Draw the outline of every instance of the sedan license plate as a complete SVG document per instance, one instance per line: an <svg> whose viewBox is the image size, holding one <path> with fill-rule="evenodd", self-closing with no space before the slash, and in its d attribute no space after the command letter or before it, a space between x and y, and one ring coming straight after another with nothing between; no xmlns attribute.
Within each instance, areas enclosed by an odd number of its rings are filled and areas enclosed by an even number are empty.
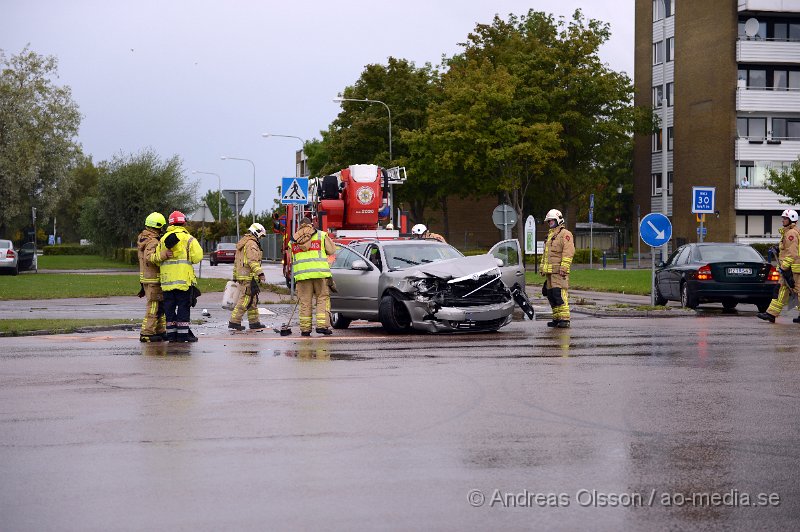
<svg viewBox="0 0 800 532"><path fill-rule="evenodd" d="M752 272L753 273L751 268L727 268L727 274L732 275L742 276L747 275L752 275Z"/></svg>

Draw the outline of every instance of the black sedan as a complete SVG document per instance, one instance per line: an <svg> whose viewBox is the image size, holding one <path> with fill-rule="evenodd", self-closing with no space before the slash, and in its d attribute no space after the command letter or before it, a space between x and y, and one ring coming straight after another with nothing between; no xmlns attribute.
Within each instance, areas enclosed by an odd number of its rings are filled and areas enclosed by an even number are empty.
<svg viewBox="0 0 800 532"><path fill-rule="evenodd" d="M665 305L668 300L679 301L683 307L694 309L701 303L718 302L726 309L733 309L741 302L755 304L760 312L765 312L776 293L780 277L780 273L749 245L730 243L697 243L682 246L673 252L666 263L659 263L656 271L655 290L655 301L657 305Z"/></svg>

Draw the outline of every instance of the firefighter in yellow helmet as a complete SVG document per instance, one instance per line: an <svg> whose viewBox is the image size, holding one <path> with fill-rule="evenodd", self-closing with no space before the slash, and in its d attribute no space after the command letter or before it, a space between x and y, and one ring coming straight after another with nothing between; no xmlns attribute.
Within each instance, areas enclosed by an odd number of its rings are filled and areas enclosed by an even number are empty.
<svg viewBox="0 0 800 532"><path fill-rule="evenodd" d="M165 341L166 325L163 304L163 294L160 284L159 258L156 251L162 231L167 223L163 215L157 212L153 212L146 217L144 230L137 236L137 252L140 271L139 277L141 288L138 296L146 298L147 307L140 333L140 342L158 342Z"/></svg>
<svg viewBox="0 0 800 532"><path fill-rule="evenodd" d="M547 327L570 328L570 311L568 303L569 274L575 250L573 234L565 228L563 215L559 210L551 209L544 218L549 229L540 265L540 274L546 277L542 292L546 296L552 309L552 320L547 323Z"/></svg>
<svg viewBox="0 0 800 532"><path fill-rule="evenodd" d="M326 232L314 229L310 219L305 217L300 221L300 226L293 236L292 241L292 269L299 301L299 321L302 336L310 336L312 328L312 301L316 297L316 332L325 335L332 334L329 321L330 311L330 296L328 280L332 277L327 257L335 254L335 245Z"/></svg>
<svg viewBox="0 0 800 532"><path fill-rule="evenodd" d="M240 295L236 305L230 317L228 327L234 330L244 330L242 323L243 316L246 312L250 328L258 330L264 329L265 325L260 322L257 305L259 289L258 282L264 283L265 279L261 264L262 256L262 250L259 238L266 236L266 231L263 225L259 223L253 223L249 228L247 233L237 242L233 272L234 280L240 284Z"/></svg>
<svg viewBox="0 0 800 532"><path fill-rule="evenodd" d="M779 265L782 275L780 282L780 286L777 298L772 300L766 312L757 314L758 318L774 323L789 299L792 292L796 292L800 285L800 233L797 228L798 214L794 209L786 209L782 213L781 239L779 243L779 252L778 257ZM792 321L800 324L800 315Z"/></svg>
<svg viewBox="0 0 800 532"><path fill-rule="evenodd" d="M193 306L192 298L193 286L197 283L193 266L202 260L203 252L198 242L185 228L186 218L181 211L173 211L169 217L170 225L158 245L157 252L161 267L160 272L161 287L164 293L164 309L166 317L166 337L169 342L196 342L198 338L190 331L190 307Z"/></svg>

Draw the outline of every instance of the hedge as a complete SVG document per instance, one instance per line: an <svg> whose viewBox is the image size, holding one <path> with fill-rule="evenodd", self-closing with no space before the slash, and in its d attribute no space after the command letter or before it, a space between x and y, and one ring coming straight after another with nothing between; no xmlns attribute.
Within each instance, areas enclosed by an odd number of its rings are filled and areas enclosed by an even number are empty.
<svg viewBox="0 0 800 532"><path fill-rule="evenodd" d="M582 264L589 264L589 248L580 248L575 250L575 254L573 258L573 263ZM592 251L593 262L597 263L602 260L603 251L595 247Z"/></svg>
<svg viewBox="0 0 800 532"><path fill-rule="evenodd" d="M43 255L97 255L101 254L97 246L91 245L63 244L65 245L53 245L43 246L42 249Z"/></svg>
<svg viewBox="0 0 800 532"><path fill-rule="evenodd" d="M138 256L136 248L115 248L112 252L111 258L116 261L121 262L127 264L138 265Z"/></svg>

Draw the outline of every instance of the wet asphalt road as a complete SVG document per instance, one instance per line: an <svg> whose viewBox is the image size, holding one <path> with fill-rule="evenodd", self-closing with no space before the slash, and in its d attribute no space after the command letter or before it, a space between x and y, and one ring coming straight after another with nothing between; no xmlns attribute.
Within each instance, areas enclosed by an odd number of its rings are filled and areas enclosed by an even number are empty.
<svg viewBox="0 0 800 532"><path fill-rule="evenodd" d="M229 334L218 319L196 328L202 339L195 345L139 344L135 332L119 332L0 339L0 512L3 530L107 530L111 529L434 530L541 529L551 530L752 529L790 530L800 527L799 329L784 316L777 326L758 321L748 311L736 316L709 311L698 317L663 319L599 318L575 314L573 330L550 330L542 322L516 321L498 333L443 336L416 335L386 336L380 328L363 324L329 338L281 337L272 332ZM761 493L764 506L743 506L744 497L754 504Z"/></svg>

